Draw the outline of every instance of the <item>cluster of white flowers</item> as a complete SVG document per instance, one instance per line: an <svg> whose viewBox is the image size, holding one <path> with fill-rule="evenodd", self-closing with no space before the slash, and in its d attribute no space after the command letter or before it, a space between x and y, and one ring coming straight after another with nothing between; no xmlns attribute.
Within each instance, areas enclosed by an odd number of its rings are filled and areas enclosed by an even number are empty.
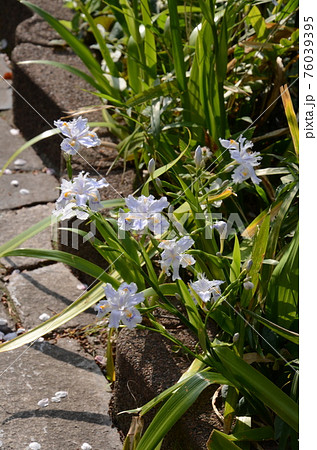
<svg viewBox="0 0 317 450"><path fill-rule="evenodd" d="M104 178L98 181L94 178L90 178L88 173L83 172L69 181L63 178L61 186L61 194L57 200L53 214L61 220L68 219L75 216L82 220L89 218L91 211L98 211L101 207L99 189L109 185ZM166 196L156 200L153 195L136 197L129 195L125 200L128 209L119 211L118 226L121 230L141 233L148 230L155 235L161 235L169 229L169 223L161 212L170 206ZM104 288L106 299L100 301L95 307L98 317L102 317L109 312L109 328L118 328L121 323L129 328L134 328L142 321L142 317L136 306L145 300L143 292L138 293L136 284L123 282L116 291L108 282ZM232 177L234 183L239 183L250 178L255 185L262 181L256 176L254 167L258 165L261 158L258 153L248 151L254 145L241 135L237 141L220 139L221 145L228 150L236 165ZM167 275L172 275L172 280L181 279L179 271L181 267L185 268L196 263L195 258L186 252L194 245L194 240L188 236L166 240L162 240L158 246L162 250L160 262L162 271ZM65 137L61 145L62 150L69 155L73 155L83 147L93 147L101 143L95 133L89 130L86 119L80 117L69 122L64 122L60 120L53 122ZM216 301L221 295L220 285L225 281L217 280L210 280L203 274L199 273L196 281L190 283L190 290L196 303L193 291L199 296L204 303ZM210 149L197 146L194 159L197 168L203 167L206 161L211 155ZM214 223L213 228L217 230L222 242L228 235L228 225L223 221ZM206 192L220 189L223 182L218 177ZM149 163L149 172L152 177L155 170L155 162L153 158ZM247 280L244 284L244 289L253 289L253 284ZM218 201L214 206L219 207L222 201Z"/></svg>
<svg viewBox="0 0 317 450"><path fill-rule="evenodd" d="M98 190L109 185L104 178L98 181L93 178L89 178L89 173L82 172L71 181L63 179L61 186L61 193L56 202L55 210L53 211L53 215L57 216L61 221L76 216L79 220L86 220L89 216L88 206L92 211L97 211L102 208L100 201L100 195Z"/></svg>
<svg viewBox="0 0 317 450"><path fill-rule="evenodd" d="M125 200L126 204L129 209L129 212L125 212L121 209L119 213L118 225L121 230L128 231L133 230L141 233L147 228L156 235L161 235L170 227L168 222L161 213L163 209L167 208L169 204L166 197L163 197L158 200L155 199L153 195L147 197L143 195L136 199L130 194Z"/></svg>
<svg viewBox="0 0 317 450"><path fill-rule="evenodd" d="M75 155L83 146L88 148L93 147L100 145L100 141L95 132L91 131L87 125L88 120L81 117L76 118L69 122L64 121L60 120L54 121L54 125L58 127L61 132L66 138L62 141L61 145L61 149L66 153L70 155Z"/></svg>
<svg viewBox="0 0 317 450"><path fill-rule="evenodd" d="M249 178L255 184L259 184L261 180L256 176L255 172L254 167L259 165L260 160L262 159L259 152L253 152L247 151L253 147L253 143L245 139L242 135L238 138L238 142L234 140L229 140L219 139L222 146L229 150L231 157L238 165L235 169L232 175L232 178L235 183L241 183Z"/></svg>

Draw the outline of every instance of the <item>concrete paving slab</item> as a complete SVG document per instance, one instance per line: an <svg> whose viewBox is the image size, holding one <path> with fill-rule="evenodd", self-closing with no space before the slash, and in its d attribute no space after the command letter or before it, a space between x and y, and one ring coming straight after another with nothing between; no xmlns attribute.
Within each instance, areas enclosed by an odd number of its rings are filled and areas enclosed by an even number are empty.
<svg viewBox="0 0 317 450"><path fill-rule="evenodd" d="M37 205L33 207L22 208L18 210L8 211L0 211L0 228L2 232L0 235L0 246L18 235L36 223L51 215L54 208L53 202L46 205ZM6 257L0 259L0 263L7 269L33 268L40 263L44 261L44 259L32 258L18 256L16 257ZM51 240L51 228L49 227L36 235L19 246L21 247L26 248L52 249Z"/></svg>
<svg viewBox="0 0 317 450"><path fill-rule="evenodd" d="M0 170L8 160L25 142L20 133L15 135L14 135L9 131L13 128L4 120L0 118L0 133L1 137L0 148ZM37 169L38 170L42 170L44 167L42 160L40 158L32 148L28 148L17 157L8 167L9 169L13 170L28 171ZM25 164L22 165L14 164L14 162L19 159L25 160ZM17 132L20 130L13 129Z"/></svg>
<svg viewBox="0 0 317 450"><path fill-rule="evenodd" d="M93 450L118 450L122 448L117 431L111 427L111 423L108 413L108 404L111 396L109 385L99 369L89 355L82 355L77 341L64 338L58 340L57 346L47 342L37 343L32 346L1 354L0 363L1 384L0 433L0 439L5 450L29 449L29 444L33 441L38 442L43 450L80 450L84 442L88 443ZM65 391L69 394L58 403L50 401L57 391ZM38 402L44 398L50 399L47 407L39 407Z"/></svg>
<svg viewBox="0 0 317 450"><path fill-rule="evenodd" d="M29 205L40 203L45 203L55 201L60 193L57 188L59 184L54 176L43 173L16 173L9 175L3 175L0 179L0 211L14 208L18 208ZM16 186L11 184L12 181L17 181L18 185Z"/></svg>
<svg viewBox="0 0 317 450"><path fill-rule="evenodd" d="M51 317L60 312L68 306L80 296L83 292L80 288L80 283L71 272L69 268L61 263L51 264L31 271L24 271L10 275L7 287L9 293L15 305L25 329L30 329L42 323L39 318L43 313L47 314ZM80 327L96 322L96 312L91 308L65 324L61 328L76 327Z"/></svg>

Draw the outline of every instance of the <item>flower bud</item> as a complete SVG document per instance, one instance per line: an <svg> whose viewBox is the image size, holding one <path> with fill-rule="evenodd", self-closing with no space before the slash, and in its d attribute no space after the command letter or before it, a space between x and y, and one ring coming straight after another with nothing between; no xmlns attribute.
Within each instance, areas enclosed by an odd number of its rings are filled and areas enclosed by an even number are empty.
<svg viewBox="0 0 317 450"><path fill-rule="evenodd" d="M254 284L251 281L247 280L249 281L245 281L243 284L244 289L248 290L252 290L254 288Z"/></svg>
<svg viewBox="0 0 317 450"><path fill-rule="evenodd" d="M162 187L162 184L160 179L158 177L157 179L156 177L155 182L159 190L160 189L161 191Z"/></svg>
<svg viewBox="0 0 317 450"><path fill-rule="evenodd" d="M233 337L233 343L236 343L239 339L240 336L239 333L235 333Z"/></svg>
<svg viewBox="0 0 317 450"><path fill-rule="evenodd" d="M153 176L155 169L155 160L152 158L151 158L148 164L148 170L151 177L153 177Z"/></svg>
<svg viewBox="0 0 317 450"><path fill-rule="evenodd" d="M198 146L195 151L194 159L195 163L197 169L201 167L202 165L203 158L202 154L202 150L200 146Z"/></svg>
<svg viewBox="0 0 317 450"><path fill-rule="evenodd" d="M253 263L252 259L250 259L246 261L243 268L244 268L248 273L253 265Z"/></svg>
<svg viewBox="0 0 317 450"><path fill-rule="evenodd" d="M227 166L224 170L225 173L231 172L234 168L235 166L231 164L232 165Z"/></svg>

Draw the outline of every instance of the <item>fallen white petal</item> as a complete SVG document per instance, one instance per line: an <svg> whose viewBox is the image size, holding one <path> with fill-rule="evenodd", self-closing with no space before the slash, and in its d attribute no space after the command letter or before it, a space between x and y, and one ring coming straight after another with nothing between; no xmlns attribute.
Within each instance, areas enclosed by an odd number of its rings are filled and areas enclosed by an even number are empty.
<svg viewBox="0 0 317 450"><path fill-rule="evenodd" d="M9 183L13 186L18 186L19 185L19 181L17 180L13 180Z"/></svg>
<svg viewBox="0 0 317 450"><path fill-rule="evenodd" d="M21 130L12 128L11 130L10 128L10 134L13 135L17 135L21 132L19 131Z"/></svg>
<svg viewBox="0 0 317 450"><path fill-rule="evenodd" d="M44 321L48 320L50 317L47 313L44 313L39 316L39 320Z"/></svg>
<svg viewBox="0 0 317 450"><path fill-rule="evenodd" d="M64 398L68 396L68 392L66 391L59 391L55 393L55 397L62 398Z"/></svg>
<svg viewBox="0 0 317 450"><path fill-rule="evenodd" d="M61 401L60 397L58 397L54 396L56 397L51 397L51 402L55 403L59 403Z"/></svg>
<svg viewBox="0 0 317 450"><path fill-rule="evenodd" d="M36 404L41 407L45 407L49 405L49 399L47 398L43 398L45 399L42 399Z"/></svg>
<svg viewBox="0 0 317 450"><path fill-rule="evenodd" d="M92 446L91 445L87 443L83 443L81 447L81 450L91 450L92 448Z"/></svg>
<svg viewBox="0 0 317 450"><path fill-rule="evenodd" d="M29 444L29 449L34 450L39 450L41 449L41 445L40 444L36 442L33 442Z"/></svg>
<svg viewBox="0 0 317 450"><path fill-rule="evenodd" d="M23 166L28 162L23 159L18 159L14 161L14 165L17 166Z"/></svg>
<svg viewBox="0 0 317 450"><path fill-rule="evenodd" d="M4 172L4 174L8 175L12 174L12 171L9 169L5 169Z"/></svg>
<svg viewBox="0 0 317 450"><path fill-rule="evenodd" d="M25 195L27 195L31 192L27 189L23 188L19 190L20 194Z"/></svg>

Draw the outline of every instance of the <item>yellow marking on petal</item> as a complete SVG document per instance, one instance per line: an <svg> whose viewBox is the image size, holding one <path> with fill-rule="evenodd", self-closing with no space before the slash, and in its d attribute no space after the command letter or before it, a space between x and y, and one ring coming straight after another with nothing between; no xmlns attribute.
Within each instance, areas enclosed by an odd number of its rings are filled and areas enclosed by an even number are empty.
<svg viewBox="0 0 317 450"><path fill-rule="evenodd" d="M230 140L230 144L237 144L237 142L235 140L231 139Z"/></svg>
<svg viewBox="0 0 317 450"><path fill-rule="evenodd" d="M127 312L126 313L127 318L131 319L130 318L134 315L129 311Z"/></svg>

